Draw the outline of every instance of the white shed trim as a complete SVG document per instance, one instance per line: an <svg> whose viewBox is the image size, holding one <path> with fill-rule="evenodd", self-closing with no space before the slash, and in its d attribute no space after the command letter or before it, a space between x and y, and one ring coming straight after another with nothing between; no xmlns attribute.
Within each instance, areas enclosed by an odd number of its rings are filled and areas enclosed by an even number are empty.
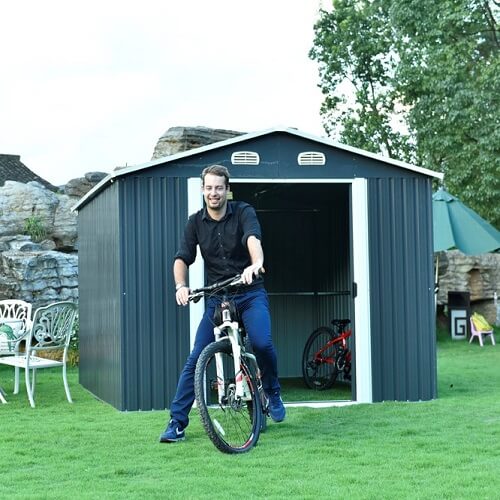
<svg viewBox="0 0 500 500"><path fill-rule="evenodd" d="M188 210L185 218L186 222L190 215L198 211L203 207L202 182L199 176L194 178L188 178L187 184L188 196ZM203 299L196 303L191 302L189 306L190 328L190 351L193 347L198 325L203 315L205 305ZM188 271L189 275L189 285L191 289L199 288L204 286L204 266L202 258L198 247L196 261L190 266Z"/></svg>
<svg viewBox="0 0 500 500"><path fill-rule="evenodd" d="M358 178L353 181L352 192L353 262L353 268L354 281L357 285L357 296L355 300L355 343L356 375L356 401L363 403L373 402L372 385L371 344L370 297L370 274L369 251L367 179Z"/></svg>
<svg viewBox="0 0 500 500"><path fill-rule="evenodd" d="M371 361L369 275L368 214L367 180L362 178L352 179L319 179L231 178L231 184L240 183L267 183L276 184L280 183L313 184L352 184L353 269L354 280L357 284L357 296L355 300L355 305L356 389L356 401L362 403L372 402L372 378ZM201 183L200 178L189 178L188 183L188 204L191 214L202 208ZM198 325L203 315L204 307L200 306L201 300L196 307L190 306L190 332L191 346L193 345ZM197 265L198 260L189 269L190 288L202 287L204 283L203 265Z"/></svg>

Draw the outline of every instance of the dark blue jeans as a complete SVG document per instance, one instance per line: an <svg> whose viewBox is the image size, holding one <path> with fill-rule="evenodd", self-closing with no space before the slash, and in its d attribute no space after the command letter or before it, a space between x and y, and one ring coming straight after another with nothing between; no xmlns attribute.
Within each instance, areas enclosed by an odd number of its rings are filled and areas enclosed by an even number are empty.
<svg viewBox="0 0 500 500"><path fill-rule="evenodd" d="M261 288L244 293L232 297L251 342L261 371L264 390L269 393L280 389L277 371L277 359L271 336L271 326L268 297L265 289ZM194 390L194 375L197 361L203 349L210 343L214 341L214 330L213 317L216 305L221 301L221 297L211 297L206 304L206 309L197 331L193 348L181 373L178 383L176 394L171 404L170 409L171 418L176 420L183 428L187 427L189 420L188 415L195 399Z"/></svg>

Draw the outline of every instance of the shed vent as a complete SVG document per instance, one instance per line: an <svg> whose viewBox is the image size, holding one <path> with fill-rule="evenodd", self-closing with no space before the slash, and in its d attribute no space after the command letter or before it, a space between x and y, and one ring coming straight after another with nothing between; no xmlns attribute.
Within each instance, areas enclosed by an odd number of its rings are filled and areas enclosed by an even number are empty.
<svg viewBox="0 0 500 500"><path fill-rule="evenodd" d="M298 164L307 166L310 165L325 165L326 159L324 153L311 151L309 152L303 152L298 155Z"/></svg>
<svg viewBox="0 0 500 500"><path fill-rule="evenodd" d="M259 153L248 151L239 151L232 153L231 162L234 165L259 165L260 161Z"/></svg>

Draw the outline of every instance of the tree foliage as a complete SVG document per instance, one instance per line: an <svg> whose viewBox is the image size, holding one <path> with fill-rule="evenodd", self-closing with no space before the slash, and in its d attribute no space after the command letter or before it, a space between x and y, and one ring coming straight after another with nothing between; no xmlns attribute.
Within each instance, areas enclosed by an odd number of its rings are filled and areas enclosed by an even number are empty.
<svg viewBox="0 0 500 500"><path fill-rule="evenodd" d="M315 27L315 40L309 56L319 63L320 85L325 96L321 110L326 131L342 142L444 172L446 188L496 226L500 226L500 126L498 99L500 92L500 76L498 16L498 3L484 0L341 0L333 0L332 12L322 11Z"/></svg>

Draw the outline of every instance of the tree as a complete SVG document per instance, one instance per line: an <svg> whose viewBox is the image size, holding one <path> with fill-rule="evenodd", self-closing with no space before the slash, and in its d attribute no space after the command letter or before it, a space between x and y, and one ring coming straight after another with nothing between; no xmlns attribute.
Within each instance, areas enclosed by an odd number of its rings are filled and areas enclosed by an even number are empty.
<svg viewBox="0 0 500 500"><path fill-rule="evenodd" d="M325 96L321 111L327 132L345 143L444 172L446 187L493 224L500 227L500 123L498 111L498 96L500 92L498 9L495 2L471 0L334 0L332 12L321 11L315 27L315 38L310 57L319 63L320 85ZM354 90L354 98L350 103L345 91L346 81Z"/></svg>

